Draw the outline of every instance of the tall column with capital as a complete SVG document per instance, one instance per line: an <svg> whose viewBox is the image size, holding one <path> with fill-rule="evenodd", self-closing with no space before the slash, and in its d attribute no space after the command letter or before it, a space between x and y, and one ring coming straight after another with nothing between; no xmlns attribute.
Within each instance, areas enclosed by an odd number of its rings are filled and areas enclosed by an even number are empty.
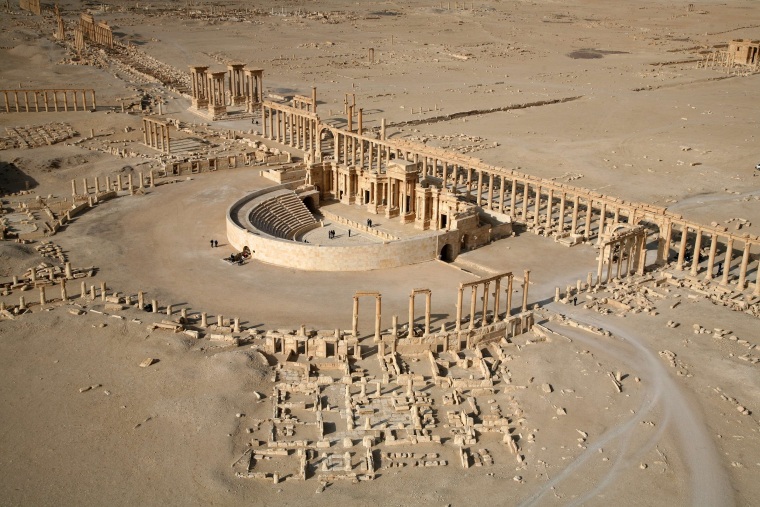
<svg viewBox="0 0 760 507"><path fill-rule="evenodd" d="M688 228L686 224L682 224L681 240L680 240L678 257L676 269L683 272L683 267L684 261L687 242L688 232Z"/></svg>
<svg viewBox="0 0 760 507"><path fill-rule="evenodd" d="M561 235L564 231L565 216L566 198L566 192L562 191L560 199L559 215L558 222L558 231Z"/></svg>
<svg viewBox="0 0 760 507"><path fill-rule="evenodd" d="M552 224L553 204L553 189L549 188L548 192L547 201L547 212L545 225L547 230L545 234L548 234Z"/></svg>
<svg viewBox="0 0 760 507"><path fill-rule="evenodd" d="M717 235L714 231L711 235L711 241L709 254L707 271L705 279L709 280L713 278L713 274L715 258L717 249Z"/></svg>
<svg viewBox="0 0 760 507"><path fill-rule="evenodd" d="M690 271L690 276L696 276L698 273L698 269L700 258L701 245L702 235L702 230L698 228L695 232L695 242L692 261Z"/></svg>
<svg viewBox="0 0 760 507"><path fill-rule="evenodd" d="M751 245L746 238L744 242L744 247L737 286L740 291L744 290L746 283L746 276L750 253L750 247Z"/></svg>
<svg viewBox="0 0 760 507"><path fill-rule="evenodd" d="M511 184L510 205L510 215L513 221L515 217L516 207L516 203L517 181L514 177Z"/></svg>
<svg viewBox="0 0 760 507"><path fill-rule="evenodd" d="M723 267L723 274L721 282L722 285L727 285L728 283L729 273L731 268L731 264L733 251L733 237L729 236L727 243L726 250L724 258Z"/></svg>

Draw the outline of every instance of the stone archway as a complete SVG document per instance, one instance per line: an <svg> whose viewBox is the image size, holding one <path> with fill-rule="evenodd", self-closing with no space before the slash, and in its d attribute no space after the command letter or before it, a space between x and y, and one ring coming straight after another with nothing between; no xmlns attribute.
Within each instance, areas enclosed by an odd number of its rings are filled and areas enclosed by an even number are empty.
<svg viewBox="0 0 760 507"><path fill-rule="evenodd" d="M317 213L319 208L316 199L316 195L310 195L303 198L303 202L306 207L312 214Z"/></svg>
<svg viewBox="0 0 760 507"><path fill-rule="evenodd" d="M454 249L452 245L447 243L442 248L440 252L439 258L443 261L449 263L455 261L456 255Z"/></svg>

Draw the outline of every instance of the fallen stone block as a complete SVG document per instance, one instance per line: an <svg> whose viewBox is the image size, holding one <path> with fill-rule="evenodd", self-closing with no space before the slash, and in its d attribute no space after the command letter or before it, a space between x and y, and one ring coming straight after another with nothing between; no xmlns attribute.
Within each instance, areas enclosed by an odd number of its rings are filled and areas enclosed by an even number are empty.
<svg viewBox="0 0 760 507"><path fill-rule="evenodd" d="M156 362L156 359L152 358L146 358L146 359L142 361L139 365L140 367L144 368L150 366Z"/></svg>

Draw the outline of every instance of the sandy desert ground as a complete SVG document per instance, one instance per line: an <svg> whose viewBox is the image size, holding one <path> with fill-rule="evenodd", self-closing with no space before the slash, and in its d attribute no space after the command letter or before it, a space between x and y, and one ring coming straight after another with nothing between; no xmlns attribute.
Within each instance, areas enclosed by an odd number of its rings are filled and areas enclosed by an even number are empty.
<svg viewBox="0 0 760 507"><path fill-rule="evenodd" d="M29 244L0 241L0 280L5 286L39 263L64 264L37 251L42 240L54 242L76 268L94 267L91 284L129 295L139 292L188 312L237 317L246 329L351 329L351 296L358 290L382 291L385 328L394 314L405 320L410 289L425 286L433 291L433 327L454 320L457 285L496 272L531 270L530 303L540 305L535 318L550 334L518 336L507 351L511 383L476 401L513 410L523 462L491 436L482 436L494 464L463 469L453 445L420 445L413 452L441 453L448 466L392 468L383 457L374 481L337 481L322 488L317 477L275 483L237 477L235 465L254 436L260 439L272 410L273 367L247 345L235 346L146 327L162 317L130 306L110 317L104 302L79 299L79 282L70 285L71 301L30 306L28 313L0 316L0 503L7 505L528 505L756 505L760 496L760 353L760 326L752 312L735 311L679 284L654 281L673 269L656 271L637 288L617 282L571 302L553 302L554 292L597 270L596 250L585 244L570 248L532 234L521 234L463 254L452 265L438 261L370 272L305 272L252 261L239 268L219 260L234 251L226 242L225 209L238 198L271 184L256 168L208 173L105 202L73 220L55 235ZM70 29L84 8L111 24L117 43L133 45L142 57L186 74L189 65L218 66L237 60L263 69L267 95L309 95L316 85L321 118L342 126L345 95L355 94L368 130L387 120L390 139L407 139L466 153L494 165L628 199L663 206L694 221L760 234L760 118L760 74L736 75L695 66L703 54L737 38L760 39L760 5L754 0L675 2L527 1L274 1L80 2L57 2ZM191 100L157 81L128 70L98 49L90 50L95 66L73 61L70 47L53 40L54 19L46 3L44 17L24 12L11 0L0 16L0 88L95 88L99 103L96 112L0 113L2 130L65 121L79 134L57 145L0 150L0 188L4 213L35 197L71 198L71 179L133 174L161 167L155 151L141 144L141 115L121 113L121 104L139 103L143 96L163 101L163 116L204 128L211 143L223 144L224 131L252 129L249 120L207 122L189 110ZM626 290L648 311L626 312L604 301ZM7 306L38 302L36 291L3 290L0 299ZM758 255L755 251L746 300L752 306ZM354 366L379 376L377 362L370 356ZM130 148L137 156L118 158L105 150L111 146ZM609 331L606 335L586 332L568 322ZM445 403L434 389L429 393L438 408ZM608 376L620 373L620 393ZM145 369L138 366L148 357L159 360ZM188 135L181 141L192 147L199 140ZM368 64L368 49L374 48L376 63Z"/></svg>

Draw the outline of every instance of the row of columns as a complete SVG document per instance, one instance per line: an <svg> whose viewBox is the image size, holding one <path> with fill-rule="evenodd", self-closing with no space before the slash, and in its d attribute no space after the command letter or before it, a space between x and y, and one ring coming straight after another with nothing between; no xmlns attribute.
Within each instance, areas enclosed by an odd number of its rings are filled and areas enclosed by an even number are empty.
<svg viewBox="0 0 760 507"><path fill-rule="evenodd" d="M144 144L167 154L171 154L171 147L169 131L169 127L167 123L148 118L143 118L143 128Z"/></svg>
<svg viewBox="0 0 760 507"><path fill-rule="evenodd" d="M704 275L706 280L714 279L717 252L720 234L713 230L705 230L699 227L694 227L685 223L679 223L681 236L678 245L678 252L676 264L677 271L685 271L686 253L690 235L694 235L691 252L691 263L689 269L689 274L694 277L700 276L700 254L703 244L703 239L709 235L709 250L706 269ZM725 251L722 268L721 285L727 286L730 282L729 278L734 258L734 247L737 242L743 243L741 258L739 262L736 289L742 292L747 286L747 277L751 254L751 247L759 243L750 240L748 236L738 237L726 234ZM669 222L665 226L665 233L661 232L665 259L669 258L672 236L672 229L675 224ZM754 295L760 295L760 264L756 267Z"/></svg>
<svg viewBox="0 0 760 507"><path fill-rule="evenodd" d="M17 90L0 90L3 95L3 101L5 112L23 112L32 112L40 112L42 108L45 112L56 111L69 111L71 106L73 111L88 111L87 97L90 96L90 109L96 109L95 91L91 89L66 89L62 90L54 89L28 90L19 89ZM13 106L16 111L11 111Z"/></svg>
<svg viewBox="0 0 760 507"><path fill-rule="evenodd" d="M481 328L489 324L488 315L490 288L490 284L494 282L494 298L492 316L494 322L499 318L501 285L502 280L506 278L508 286L505 290L507 297L505 316L505 321L511 317L512 311L513 273L509 272L497 275L484 279L472 282L460 283L458 290L456 309L456 331L460 331L463 313L464 297L465 288L470 288L470 304L469 329L474 329L477 310L477 303L479 288L483 289L481 316ZM523 295L522 312L527 311L529 277L530 271L525 269L523 283Z"/></svg>
<svg viewBox="0 0 760 507"><path fill-rule="evenodd" d="M124 179L121 174L117 174L112 180L110 176L106 174L104 183L101 188L100 177L94 177L91 185L87 178L83 178L81 188L79 188L75 179L71 179L72 196L86 195L91 193L91 188L94 194L98 194L102 191L116 191L129 190L131 193L135 188L133 184L133 177L130 172ZM138 188L145 188L145 176L143 172L139 172L138 179ZM155 186L154 173L152 169L148 174L147 184L151 187Z"/></svg>
<svg viewBox="0 0 760 507"><path fill-rule="evenodd" d="M333 161L349 167L363 167L378 171L393 158L421 163L423 175L442 179L443 187L459 190L459 186L465 186L466 196L480 206L507 214L530 225L562 233L568 231L589 239L596 235L597 245L603 245L607 224L627 223L632 225L644 220L661 225L660 243L655 261L659 265L665 264L671 240L670 219L665 210L644 204L637 205L567 186L544 181L535 181L515 173L505 174L503 170L494 167L484 168L476 161L468 161L440 150L422 148L402 141L390 143L385 140L385 124L384 120L380 140L364 137L362 110L355 111L355 102L350 101L347 94L345 105L347 116L346 130L329 127L333 137ZM751 244L760 244L756 239L740 238L726 233L728 256L722 282L727 285L734 240L743 241L745 246L739 271L737 286L746 287ZM271 114L273 109L269 107L268 125L265 121L265 136L279 141L284 138L287 125L294 120L283 113ZM632 248L639 253L631 257L635 265L632 269L639 273L646 265L646 240L636 240L637 245L634 249L629 239L623 246L624 251ZM714 253L708 261L707 277L712 278L714 270ZM684 222L682 228L703 231L698 225ZM717 249L718 234L707 228L715 243L710 249ZM614 247L606 246L601 259L607 258L609 248L620 249L621 245L616 242ZM337 191L340 186L340 176L336 173L333 188ZM372 188L375 196L390 189ZM320 128L318 117L314 116L314 126ZM354 131L354 117L358 119L358 130ZM345 179L356 177L350 173L341 176ZM351 188L351 181L345 181L344 188Z"/></svg>
<svg viewBox="0 0 760 507"><path fill-rule="evenodd" d="M313 154L320 150L320 145L317 116L302 110L269 102L265 102L261 105L263 122L263 133L264 137Z"/></svg>

